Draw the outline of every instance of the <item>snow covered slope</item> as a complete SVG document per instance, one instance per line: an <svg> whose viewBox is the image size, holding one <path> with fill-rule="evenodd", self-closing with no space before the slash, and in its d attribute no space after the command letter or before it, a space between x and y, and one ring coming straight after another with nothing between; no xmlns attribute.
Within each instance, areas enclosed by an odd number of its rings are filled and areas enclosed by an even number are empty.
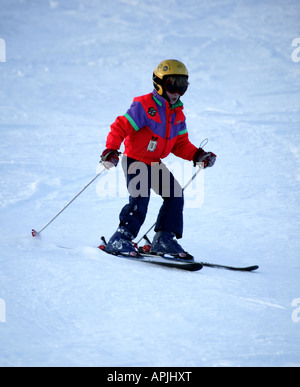
<svg viewBox="0 0 300 387"><path fill-rule="evenodd" d="M250 1L214 0L207 2L197 0L154 2L131 0L60 0L54 1L20 0L0 1L0 37L6 42L6 62L0 62L0 250L0 366L300 366L300 266L299 253L300 63L292 45L293 40L300 37L300 3L295 0ZM185 61L190 73L190 87L183 99L191 141L198 145L206 136L210 140L206 148L219 155L215 166L197 179L204 185L204 201L192 198L185 211L185 233L181 244L200 260L235 265L261 265L257 273L239 273L206 268L199 272L189 273L114 259L93 248L104 233L108 238L117 228L119 210L126 202L120 169L110 172L86 191L36 241L30 234L32 227L40 229L94 176L110 125L117 115L124 114L135 96L150 92L152 88L151 75L156 64L167 57ZM161 201L153 196L143 231L152 226ZM191 170L186 162L169 157L179 175ZM63 250L59 245L73 248Z"/></svg>

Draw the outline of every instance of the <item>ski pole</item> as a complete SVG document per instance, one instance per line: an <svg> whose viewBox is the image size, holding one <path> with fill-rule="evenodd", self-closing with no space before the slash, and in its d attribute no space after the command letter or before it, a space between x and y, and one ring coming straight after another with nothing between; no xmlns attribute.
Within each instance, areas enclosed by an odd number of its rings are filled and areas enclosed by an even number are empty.
<svg viewBox="0 0 300 387"><path fill-rule="evenodd" d="M32 236L35 237L37 236L44 230L61 214L77 197L94 182L103 172L107 170L105 167L83 188L82 188L80 192L61 209L45 226L39 231L32 229Z"/></svg>

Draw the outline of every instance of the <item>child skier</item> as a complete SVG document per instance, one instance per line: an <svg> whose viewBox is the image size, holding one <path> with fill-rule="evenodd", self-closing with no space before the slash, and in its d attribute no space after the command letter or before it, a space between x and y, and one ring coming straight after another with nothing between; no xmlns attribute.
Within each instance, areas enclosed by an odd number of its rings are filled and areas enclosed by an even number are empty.
<svg viewBox="0 0 300 387"><path fill-rule="evenodd" d="M164 60L154 69L153 80L154 89L152 93L134 98L133 103L125 115L117 117L116 121L112 124L101 159L106 168L116 167L119 161L119 148L124 140L125 149L122 164L127 181L127 187L130 195L129 202L120 212L120 223L117 230L110 239L106 247L106 251L112 253L118 253L135 256L137 252L132 242L137 235L145 219L149 202L151 188L163 198L163 203L158 215L155 227L155 233L150 252L154 254L168 254L185 259L192 259L192 256L185 251L176 240L182 237L183 229L183 212L184 200L182 188L173 175L160 160L172 153L179 157L196 163L203 162L204 168L213 166L216 159L215 154L196 147L189 141L183 107L180 97L184 95L189 85L188 79L189 75L186 66L178 60Z"/></svg>

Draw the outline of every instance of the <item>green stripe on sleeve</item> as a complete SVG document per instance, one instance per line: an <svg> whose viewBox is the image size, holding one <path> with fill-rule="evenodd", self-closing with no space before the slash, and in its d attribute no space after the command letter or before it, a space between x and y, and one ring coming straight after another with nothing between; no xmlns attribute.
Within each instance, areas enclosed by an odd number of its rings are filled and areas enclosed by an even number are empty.
<svg viewBox="0 0 300 387"><path fill-rule="evenodd" d="M187 128L183 130L178 132L178 135L182 135L186 133L187 133Z"/></svg>
<svg viewBox="0 0 300 387"><path fill-rule="evenodd" d="M132 118L128 113L125 113L124 115L130 123L136 132L137 131L140 129L136 124L134 120Z"/></svg>

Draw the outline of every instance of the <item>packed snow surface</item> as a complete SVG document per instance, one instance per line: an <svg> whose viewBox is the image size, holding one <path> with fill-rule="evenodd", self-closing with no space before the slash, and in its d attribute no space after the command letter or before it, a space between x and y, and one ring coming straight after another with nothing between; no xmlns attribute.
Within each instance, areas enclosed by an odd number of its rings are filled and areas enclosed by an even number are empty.
<svg viewBox="0 0 300 387"><path fill-rule="evenodd" d="M296 0L235 1L231 0L169 0L162 2L127 0L9 0L0 0L0 37L7 59L0 62L0 249L0 366L300 366L300 248L299 244L300 74L300 2ZM243 273L207 268L195 273L157 267L111 257L95 248L104 234L108 239L117 227L119 211L128 200L120 167L104 174L69 206L37 239L31 236L31 228L39 230L97 174L99 161L111 123L128 109L134 97L152 91L152 72L160 60L174 58L184 61L190 73L190 88L183 98L190 138L196 146L208 137L205 149L218 155L215 166L200 173L186 197L184 237L180 242L197 260L239 266L258 264L261 268L256 273ZM185 181L194 171L190 163L171 156L166 160ZM139 237L155 222L161 199L153 195L146 221Z"/></svg>

